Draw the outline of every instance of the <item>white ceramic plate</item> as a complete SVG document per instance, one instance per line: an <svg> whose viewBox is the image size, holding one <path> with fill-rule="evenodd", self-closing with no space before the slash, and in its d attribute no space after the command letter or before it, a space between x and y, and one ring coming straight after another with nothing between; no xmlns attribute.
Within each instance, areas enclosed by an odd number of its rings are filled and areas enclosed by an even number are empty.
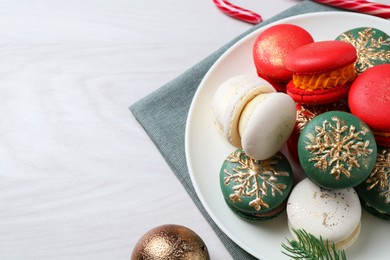
<svg viewBox="0 0 390 260"><path fill-rule="evenodd" d="M281 252L281 243L286 242L286 238L292 238L287 227L287 219L285 213L272 220L260 222L251 222L245 221L236 216L225 204L219 185L219 172L221 164L228 154L234 150L218 133L213 123L212 98L217 87L224 81L233 76L241 74L250 74L257 75L252 60L252 45L256 37L260 32L276 23L272 23L252 33L238 42L219 58L206 75L199 87L194 98L189 113L186 130L186 157L191 178L198 196L209 214L222 231L246 251L260 259L288 259ZM316 41L334 39L343 32L356 27L371 26L390 34L390 21L365 15L346 12L323 12L301 15L278 21L277 23L290 23L303 27L311 33ZM388 252L390 228L390 223L373 217L367 213L363 212L361 235L351 248L345 250L349 259L378 259Z"/></svg>

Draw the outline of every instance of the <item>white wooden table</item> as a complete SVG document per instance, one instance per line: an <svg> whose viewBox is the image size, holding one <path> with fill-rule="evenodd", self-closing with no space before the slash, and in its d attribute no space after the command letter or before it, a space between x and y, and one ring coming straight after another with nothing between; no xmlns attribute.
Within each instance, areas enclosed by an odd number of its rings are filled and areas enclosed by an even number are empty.
<svg viewBox="0 0 390 260"><path fill-rule="evenodd" d="M187 226L200 235L208 247L212 259L231 259L229 254L143 130L128 110L128 106L177 76L231 39L253 26L222 14L211 1L151 0L34 0L0 0L0 259L129 259L134 245L145 232L156 226L169 223ZM231 2L256 11L266 19L296 4L299 0L242 1Z"/></svg>

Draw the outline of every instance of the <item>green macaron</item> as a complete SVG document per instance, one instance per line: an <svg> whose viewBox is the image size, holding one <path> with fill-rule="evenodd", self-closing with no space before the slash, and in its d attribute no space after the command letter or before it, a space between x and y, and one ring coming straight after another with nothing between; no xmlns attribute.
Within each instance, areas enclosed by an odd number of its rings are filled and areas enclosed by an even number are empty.
<svg viewBox="0 0 390 260"><path fill-rule="evenodd" d="M285 209L288 196L291 191L293 183L293 176L292 169L287 159L283 154L279 152L268 159L262 160L256 160L248 157L242 149L237 149L229 154L222 164L220 172L220 187L227 205L238 215L244 219L249 220L260 220L269 219L275 217Z"/></svg>
<svg viewBox="0 0 390 260"><path fill-rule="evenodd" d="M368 68L381 64L386 64L390 63L390 39L389 35L382 31L378 29L370 27L361 27L357 28L354 28L343 33L335 39L338 40L348 42L352 44L356 49L358 58L355 63L355 66L358 73L362 72Z"/></svg>
<svg viewBox="0 0 390 260"><path fill-rule="evenodd" d="M362 204L367 210L369 212L378 217L383 219L390 220L390 147L378 147L377 159L374 168L367 179L362 183L356 187L356 190L363 203Z"/></svg>
<svg viewBox="0 0 390 260"><path fill-rule="evenodd" d="M367 125L361 120L350 113L338 111L331 111L319 115L312 119L305 127L302 131L298 141L298 155L301 166L307 176L315 183L323 188L332 189L337 189L353 187L363 182L368 176L372 170L375 164L377 152L377 148L373 133Z"/></svg>

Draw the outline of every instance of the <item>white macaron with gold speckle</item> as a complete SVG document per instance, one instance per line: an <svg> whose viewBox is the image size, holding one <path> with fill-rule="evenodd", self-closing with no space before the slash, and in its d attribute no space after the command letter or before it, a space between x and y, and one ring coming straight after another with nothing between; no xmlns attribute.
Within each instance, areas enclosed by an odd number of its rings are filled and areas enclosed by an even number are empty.
<svg viewBox="0 0 390 260"><path fill-rule="evenodd" d="M361 205L356 191L352 188L329 190L320 187L313 183L310 179L306 178L296 185L293 189L287 203L287 210L288 222L291 233L295 235L293 230L297 230L302 229L318 238L321 237L324 241L328 240L331 243L335 243L336 249L344 249L352 245L359 235L361 224Z"/></svg>

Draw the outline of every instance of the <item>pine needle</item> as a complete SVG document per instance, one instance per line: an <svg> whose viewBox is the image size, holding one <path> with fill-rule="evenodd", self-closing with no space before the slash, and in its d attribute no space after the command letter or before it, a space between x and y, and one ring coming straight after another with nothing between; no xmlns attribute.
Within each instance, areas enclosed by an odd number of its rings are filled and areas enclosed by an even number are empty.
<svg viewBox="0 0 390 260"><path fill-rule="evenodd" d="M321 237L318 239L313 235L308 233L304 230L293 230L297 238L296 240L291 240L287 239L287 245L282 242L282 246L285 251L282 251L282 253L293 259L320 260L347 260L344 250L336 250L335 243L329 244L328 240L324 241Z"/></svg>

